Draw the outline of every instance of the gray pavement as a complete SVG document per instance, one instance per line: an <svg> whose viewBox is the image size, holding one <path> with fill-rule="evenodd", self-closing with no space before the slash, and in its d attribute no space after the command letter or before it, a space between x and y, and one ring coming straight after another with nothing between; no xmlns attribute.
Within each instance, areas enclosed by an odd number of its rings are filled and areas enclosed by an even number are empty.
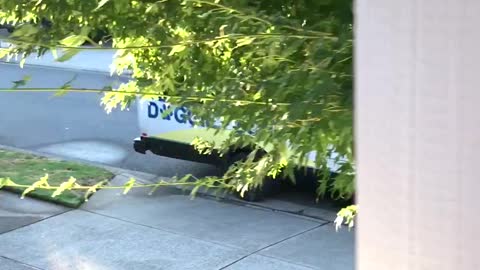
<svg viewBox="0 0 480 270"><path fill-rule="evenodd" d="M21 201L17 196L0 190L0 224L14 224L0 229L0 269L47 269L52 270L75 269L96 269L100 270L127 269L297 269L353 270L353 250L354 234L345 230L335 233L332 223L271 210L241 206L223 201L199 197L191 200L177 189L165 188L150 196L146 190L135 189L125 196L114 190L101 190L79 209L73 210L27 198ZM120 185L128 181L129 175L119 175L111 182ZM24 221L15 223L15 218L20 216L31 217Z"/></svg>
<svg viewBox="0 0 480 270"><path fill-rule="evenodd" d="M216 174L218 172L213 167L202 164L162 157L151 154L144 155L133 152L132 144L133 138L138 137L140 133L137 124L136 108L134 104L128 111L116 110L107 115L100 105L100 99L102 95L94 93L70 93L60 98L53 97L53 93L8 93L2 92L0 96L0 144L28 149L57 155L65 157L101 163L117 167L147 172L168 177L190 173L200 176ZM12 87L12 81L19 80L28 75L32 77L26 87L59 87L69 80L74 79L72 87L100 89L108 85L116 85L125 79L98 73L27 66L23 69L14 64L0 63L0 88Z"/></svg>
<svg viewBox="0 0 480 270"><path fill-rule="evenodd" d="M125 197L117 191L101 190L79 209L74 210L31 199L20 200L17 196L0 190L0 268L9 270L42 269L62 270L67 269L284 269L311 269L346 270L353 269L354 233L345 230L336 233L331 223L338 208L328 204L316 208L302 196L292 193L280 199L273 198L261 203L248 203L230 200L216 200L207 196L191 200L176 188L160 189L150 197L145 190L134 190ZM70 93L60 98L53 98L51 93L0 93L0 144L46 153L71 159L83 160L147 173L130 172L139 180L146 182L155 181L159 175L166 177L191 173L201 176L216 173L211 166L150 155L141 155L133 152L130 140L138 135L135 106L128 111L115 111L107 116L99 105L100 95L89 93ZM11 86L11 82L29 74L32 78L27 87L58 87L75 76L74 87L99 88L123 80L102 74L33 67L21 69L14 65L0 63L0 88ZM120 185L130 177L121 169L115 170L119 175L112 182Z"/></svg>
<svg viewBox="0 0 480 270"><path fill-rule="evenodd" d="M214 200L201 199L189 200L187 196L179 194L179 191L173 192L167 189L163 189L150 196L145 196L146 190L137 189L132 191L128 196L123 196L121 190L106 190L96 196L82 207L86 210L115 218L131 220L133 222L178 233L186 234L191 237L217 243L250 251L261 249L277 241L317 227L327 222L320 220L310 220L289 215L279 215L271 211L250 208L221 202ZM118 177L111 183L121 185L129 179ZM152 219L152 216L169 217L165 218Z"/></svg>
<svg viewBox="0 0 480 270"><path fill-rule="evenodd" d="M31 270L38 269L13 260L6 258L0 256L0 265L2 270Z"/></svg>
<svg viewBox="0 0 480 270"><path fill-rule="evenodd" d="M37 222L49 217L63 213L70 209L61 206L41 201L28 199L24 200L20 200L18 195L12 193L2 192L0 194L0 233L2 233Z"/></svg>
<svg viewBox="0 0 480 270"><path fill-rule="evenodd" d="M213 175L218 173L217 169L208 165L157 156L152 154L143 155L133 152L132 140L139 135L135 103L128 111L115 110L110 114L106 114L100 104L101 95L94 93L69 93L59 98L53 97L53 93L10 93L0 92L0 145L6 145L67 158L103 164L126 169L150 173L157 176L170 177L176 175L181 176L190 173L199 176ZM12 87L12 81L21 79L27 75L32 76L26 87L58 87L74 77L73 87L99 89L106 85L115 85L127 79L107 75L100 73L27 66L23 70L14 64L0 63L0 88ZM274 198L256 205L263 207L273 208L294 213L302 213L309 216L324 218L329 221L334 221L338 207L327 202L322 203L322 208L315 206L313 196L308 197L303 194L281 194L280 199Z"/></svg>

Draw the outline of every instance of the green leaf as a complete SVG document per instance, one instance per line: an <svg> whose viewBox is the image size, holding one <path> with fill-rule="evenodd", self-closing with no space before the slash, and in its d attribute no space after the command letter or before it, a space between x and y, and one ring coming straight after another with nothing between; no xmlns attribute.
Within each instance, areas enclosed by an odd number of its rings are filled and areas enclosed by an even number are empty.
<svg viewBox="0 0 480 270"><path fill-rule="evenodd" d="M130 178L128 182L126 184L125 182L123 194L126 195L131 189L134 185L136 181L134 178Z"/></svg>
<svg viewBox="0 0 480 270"><path fill-rule="evenodd" d="M225 28L229 26L226 24L224 24L220 26L219 29L219 35L221 36L225 36Z"/></svg>
<svg viewBox="0 0 480 270"><path fill-rule="evenodd" d="M38 187L47 187L49 186L48 181L49 175L47 174L39 180L35 182L23 191L22 196L21 194L21 199L24 199L27 194L33 191Z"/></svg>
<svg viewBox="0 0 480 270"><path fill-rule="evenodd" d="M26 58L24 57L20 60L19 64L20 68L24 69L23 68L26 61Z"/></svg>
<svg viewBox="0 0 480 270"><path fill-rule="evenodd" d="M62 194L64 191L69 190L73 187L76 181L77 180L73 177L70 177L68 180L68 181L61 183L59 187L57 188L51 196L53 198L54 198Z"/></svg>
<svg viewBox="0 0 480 270"><path fill-rule="evenodd" d="M67 94L68 92L68 90L66 89L62 89L57 91L56 91L53 96L56 97L61 97Z"/></svg>
<svg viewBox="0 0 480 270"><path fill-rule="evenodd" d="M0 178L0 189L6 186L7 187L12 186L16 186L16 182L15 184L10 178Z"/></svg>
<svg viewBox="0 0 480 270"><path fill-rule="evenodd" d="M198 184L191 190L190 194L191 198L194 198L196 195L198 191L202 186L203 185Z"/></svg>
<svg viewBox="0 0 480 270"><path fill-rule="evenodd" d="M62 56L56 59L57 62L64 62L69 60L74 56L80 52L80 50L76 49L66 49L62 55Z"/></svg>
<svg viewBox="0 0 480 270"><path fill-rule="evenodd" d="M167 55L170 56L171 56L177 53L184 51L186 48L186 46L182 45L176 45L174 46L173 46L169 54Z"/></svg>
<svg viewBox="0 0 480 270"><path fill-rule="evenodd" d="M243 37L245 38L238 39L236 42L236 46L237 48L240 47L248 45L252 43L255 39L256 38L250 37Z"/></svg>
<svg viewBox="0 0 480 270"><path fill-rule="evenodd" d="M109 181L105 180L100 182L88 188L84 196L85 203L86 202L87 202L90 196L93 194L104 185Z"/></svg>
<svg viewBox="0 0 480 270"><path fill-rule="evenodd" d="M348 225L349 230L354 227L355 218L358 212L358 206L356 205L350 205L350 206L343 208L337 213L337 217L334 222L336 230L337 231L341 228L342 224L344 224Z"/></svg>
<svg viewBox="0 0 480 270"><path fill-rule="evenodd" d="M244 184L242 188L241 187L240 195L243 199L245 195L245 192L247 192L249 188L249 183L245 183L247 184Z"/></svg>
<svg viewBox="0 0 480 270"><path fill-rule="evenodd" d="M29 75L25 76L20 80L14 81L13 80L13 84L14 84L12 88L15 89L20 88L18 87L24 86L31 80L31 76Z"/></svg>
<svg viewBox="0 0 480 270"><path fill-rule="evenodd" d="M39 29L33 25L31 24L25 24L15 28L14 32L8 37L13 38L23 38L27 36L31 36L37 34L39 31Z"/></svg>
<svg viewBox="0 0 480 270"><path fill-rule="evenodd" d="M50 48L50 51L54 59L57 59L58 58L57 49L55 48Z"/></svg>
<svg viewBox="0 0 480 270"><path fill-rule="evenodd" d="M100 0L100 1L97 6L94 10L95 11L99 9L105 5L106 3L110 1L111 0Z"/></svg>
<svg viewBox="0 0 480 270"><path fill-rule="evenodd" d="M259 91L257 92L253 95L252 99L255 101L259 100L262 96L262 93Z"/></svg>
<svg viewBox="0 0 480 270"><path fill-rule="evenodd" d="M11 53L11 49L9 48L0 48L0 59L5 57L9 55Z"/></svg>
<svg viewBox="0 0 480 270"><path fill-rule="evenodd" d="M125 11L129 9L129 5L131 0L116 0L112 3L114 4L114 8L116 13L119 14L125 13ZM134 2L133 0L132 2Z"/></svg>
<svg viewBox="0 0 480 270"><path fill-rule="evenodd" d="M61 40L60 43L65 46L72 47L76 47L80 46L85 43L86 39L86 36L84 35L71 35Z"/></svg>
<svg viewBox="0 0 480 270"><path fill-rule="evenodd" d="M68 90L72 88L71 82L72 83L77 78L77 74L75 74L72 79L71 79L62 85L59 90L54 93L54 97L59 97L63 96L68 93Z"/></svg>
<svg viewBox="0 0 480 270"><path fill-rule="evenodd" d="M172 114L175 109L175 107L173 106L168 107L166 110L165 110L162 112L161 117L164 118L168 116L168 115L173 116Z"/></svg>
<svg viewBox="0 0 480 270"><path fill-rule="evenodd" d="M161 180L150 190L151 191L147 194L151 196L152 195L153 195L156 190L163 185L167 183L163 180Z"/></svg>
<svg viewBox="0 0 480 270"><path fill-rule="evenodd" d="M157 4L158 3L152 3L154 4L150 4L145 11L147 13L153 13L158 12L159 8Z"/></svg>
<svg viewBox="0 0 480 270"><path fill-rule="evenodd" d="M167 89L171 91L174 91L175 89L175 85L173 81L174 80L169 79L171 78L166 77L165 79L164 77L164 83Z"/></svg>

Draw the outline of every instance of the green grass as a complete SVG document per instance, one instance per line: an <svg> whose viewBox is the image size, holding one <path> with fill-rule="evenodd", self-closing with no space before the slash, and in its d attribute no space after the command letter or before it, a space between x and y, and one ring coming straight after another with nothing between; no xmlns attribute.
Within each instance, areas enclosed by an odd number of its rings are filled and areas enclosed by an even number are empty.
<svg viewBox="0 0 480 270"><path fill-rule="evenodd" d="M112 173L104 169L73 162L54 160L29 154L0 149L0 178L9 178L17 184L29 185L37 181L46 174L49 174L48 183L52 186L56 186L72 177L76 178L78 184L90 186L104 180L109 180L113 177ZM27 195L36 198L61 204L70 207L79 207L84 201L85 191L77 190L68 190L53 199L51 196L54 190L37 189ZM5 189L21 194L25 188L17 187L5 187Z"/></svg>

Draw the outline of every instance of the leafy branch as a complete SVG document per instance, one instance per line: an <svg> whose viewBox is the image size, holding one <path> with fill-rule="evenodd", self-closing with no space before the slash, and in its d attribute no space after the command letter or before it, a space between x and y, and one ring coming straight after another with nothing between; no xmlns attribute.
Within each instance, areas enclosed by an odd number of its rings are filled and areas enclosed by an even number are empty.
<svg viewBox="0 0 480 270"><path fill-rule="evenodd" d="M307 101L298 101L294 103L280 102L271 101L267 102L236 99L229 99L219 98L200 96L193 96L167 95L165 94L152 92L116 90L112 89L99 89L77 88L58 89L56 88L0 88L0 92L62 92L62 95L69 92L92 93L116 93L134 95L141 95L147 97L147 96L167 98L173 100L183 100L203 102L207 101L211 101L231 103L235 104L236 106L249 105L253 104L258 105L283 106L289 106L301 104L318 105L325 105L322 103ZM314 121L312 120L303 120L306 121ZM336 109L331 111L337 111Z"/></svg>
<svg viewBox="0 0 480 270"><path fill-rule="evenodd" d="M228 13L237 13L243 19L251 19L259 21L267 25L273 25L272 23L264 19L252 15L248 15L243 12L233 8L220 4L219 1L214 1L214 2L202 0L184 0L187 2L192 2L201 4L210 5L216 7L220 10L224 10Z"/></svg>
<svg viewBox="0 0 480 270"><path fill-rule="evenodd" d="M56 92L62 94L73 92L104 92L102 102L107 112L116 107L126 108L136 97L157 99L161 95L175 106L185 105L198 120L211 122L221 119L226 123L237 121L239 131L256 129L254 136L247 137L246 133L231 132L228 141L233 145L223 144L218 151L259 145L268 146L269 159L254 160L244 166L242 173L228 175L236 177L238 183L251 183L260 179L267 171L282 168L282 172L292 172L305 163L309 152L317 153L312 161L316 167L325 169L318 178L318 196L333 194L339 198L351 198L354 190L353 119L353 17L351 0L319 1L299 0L269 1L200 0L120 1L107 0L97 1L72 0L66 1L43 0L41 10L33 1L0 0L0 17L13 21L18 27L11 36L16 44L0 51L0 56L27 56L31 54L41 55L49 50L64 49L60 60L67 60L81 50L119 50L113 64L117 73L128 69L134 79L116 89L76 89L67 84L59 89L26 88L23 80L16 81L16 89L0 89L5 92ZM96 28L105 30L114 42L114 48L96 47L81 47ZM329 156L334 149L340 160L348 160L348 164L342 165L333 181L327 181ZM53 18L52 27L45 28L31 22L32 18Z"/></svg>
<svg viewBox="0 0 480 270"><path fill-rule="evenodd" d="M354 227L354 222L358 212L358 206L356 205L350 205L350 206L343 208L337 213L337 217L334 222L337 231L341 228L343 224L347 225L349 229L349 230Z"/></svg>
<svg viewBox="0 0 480 270"><path fill-rule="evenodd" d="M99 190L123 190L123 194L126 195L131 189L144 188L150 189L149 195L152 195L159 187L187 187L189 186L196 187L190 192L193 197L200 186L208 189L212 188L226 190L235 190L237 186L219 181L215 178L199 179L189 174L179 179L174 177L171 181L159 180L158 182L146 184L137 182L135 178L131 178L123 185L109 185L107 180L101 181L94 185L82 185L78 184L75 178L71 177L67 180L57 185L51 185L48 183L49 175L47 174L37 181L29 185L16 183L15 181L9 178L0 178L0 189L5 188L19 188L24 189L21 195L22 199L30 193L38 189L54 191L51 196L53 198L58 196L68 190L77 190L86 192L84 197L85 201L88 201L88 197Z"/></svg>
<svg viewBox="0 0 480 270"><path fill-rule="evenodd" d="M63 49L90 50L136 50L141 49L164 48L171 48L181 46L207 44L212 42L224 40L238 40L248 38L256 39L279 38L286 39L290 38L301 39L329 39L336 40L337 38L328 33L323 33L315 35L283 34L263 33L265 34L229 34L208 39L198 40L188 40L173 44L163 45L156 45L152 44L148 45L130 46L118 47L90 46L69 46L52 43L53 44L35 42L31 42L19 39L9 38L2 38L0 41L6 42L14 44L19 44L52 48Z"/></svg>

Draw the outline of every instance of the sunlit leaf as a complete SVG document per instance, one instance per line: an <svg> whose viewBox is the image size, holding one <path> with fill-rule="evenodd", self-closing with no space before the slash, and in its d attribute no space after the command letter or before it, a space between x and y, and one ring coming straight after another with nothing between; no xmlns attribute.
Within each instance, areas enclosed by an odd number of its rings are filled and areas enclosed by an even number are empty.
<svg viewBox="0 0 480 270"><path fill-rule="evenodd" d="M26 63L26 58L24 57L20 60L19 64L20 68L23 68L25 63Z"/></svg>
<svg viewBox="0 0 480 270"><path fill-rule="evenodd" d="M11 49L7 48L0 48L0 59L5 57L9 54L11 53Z"/></svg>
<svg viewBox="0 0 480 270"><path fill-rule="evenodd" d="M106 179L105 181L101 181L92 186L88 188L86 192L85 191L84 200L87 202L89 199L89 197L103 187L107 182Z"/></svg>
<svg viewBox="0 0 480 270"><path fill-rule="evenodd" d="M24 76L21 80L13 81L13 88L12 86L13 89L20 88L18 87L24 86L31 80L31 76L29 75L25 75L27 76Z"/></svg>
<svg viewBox="0 0 480 270"><path fill-rule="evenodd" d="M337 217L334 222L337 231L341 228L342 224L346 224L348 227L350 229L354 227L354 221L356 216L358 212L358 206L356 205L351 205L341 209L337 214Z"/></svg>
<svg viewBox="0 0 480 270"><path fill-rule="evenodd" d="M33 25L31 24L24 24L20 26L15 28L14 32L8 37L12 38L16 38L30 36L37 34L39 31L39 29Z"/></svg>
<svg viewBox="0 0 480 270"><path fill-rule="evenodd" d="M9 178L0 178L0 189L4 187L6 187L15 186L16 184Z"/></svg>
<svg viewBox="0 0 480 270"><path fill-rule="evenodd" d="M177 53L184 51L186 48L186 46L182 45L176 45L174 46L173 46L169 54L167 55L170 56L171 56Z"/></svg>
<svg viewBox="0 0 480 270"><path fill-rule="evenodd" d="M73 47L77 47L85 43L86 39L86 36L80 35L71 35L61 40L60 43L65 46Z"/></svg>
<svg viewBox="0 0 480 270"><path fill-rule="evenodd" d="M260 92L256 92L253 96L252 98L254 101L258 100L262 97L262 93L259 91Z"/></svg>
<svg viewBox="0 0 480 270"><path fill-rule="evenodd" d="M125 183L124 188L123 194L125 195L131 190L134 185L136 181L134 178L130 178L128 182Z"/></svg>
<svg viewBox="0 0 480 270"><path fill-rule="evenodd" d="M94 9L96 10L100 9L102 7L108 2L111 0L100 0L96 8Z"/></svg>
<svg viewBox="0 0 480 270"><path fill-rule="evenodd" d="M198 192L199 190L202 186L201 185L197 185L191 190L190 195L193 199L194 198Z"/></svg>
<svg viewBox="0 0 480 270"><path fill-rule="evenodd" d="M60 57L55 60L58 62L64 62L69 60L81 51L77 49L66 49Z"/></svg>
<svg viewBox="0 0 480 270"><path fill-rule="evenodd" d="M29 187L25 189L21 195L21 199L24 199L27 194L35 190L36 188L41 187L49 187L48 180L49 177L47 173L46 175L39 180L30 185Z"/></svg>
<svg viewBox="0 0 480 270"><path fill-rule="evenodd" d="M54 198L62 194L64 191L69 190L73 187L76 181L77 180L73 177L71 177L65 182L61 183L59 187L52 193L51 197Z"/></svg>
<svg viewBox="0 0 480 270"><path fill-rule="evenodd" d="M240 192L240 196L243 198L245 197L245 193L249 190L249 183L247 183L244 185L243 186Z"/></svg>
<svg viewBox="0 0 480 270"><path fill-rule="evenodd" d="M54 59L56 60L58 58L57 49L55 48L50 48L50 52L51 52Z"/></svg>
<svg viewBox="0 0 480 270"><path fill-rule="evenodd" d="M77 74L75 74L72 79L71 79L63 84L59 89L59 90L54 93L54 97L59 97L63 96L68 93L68 90L72 88L72 87L71 83L76 80L77 76Z"/></svg>
<svg viewBox="0 0 480 270"><path fill-rule="evenodd" d="M252 37L246 37L244 38L238 39L236 42L236 46L239 47L245 46L250 44L256 39Z"/></svg>

